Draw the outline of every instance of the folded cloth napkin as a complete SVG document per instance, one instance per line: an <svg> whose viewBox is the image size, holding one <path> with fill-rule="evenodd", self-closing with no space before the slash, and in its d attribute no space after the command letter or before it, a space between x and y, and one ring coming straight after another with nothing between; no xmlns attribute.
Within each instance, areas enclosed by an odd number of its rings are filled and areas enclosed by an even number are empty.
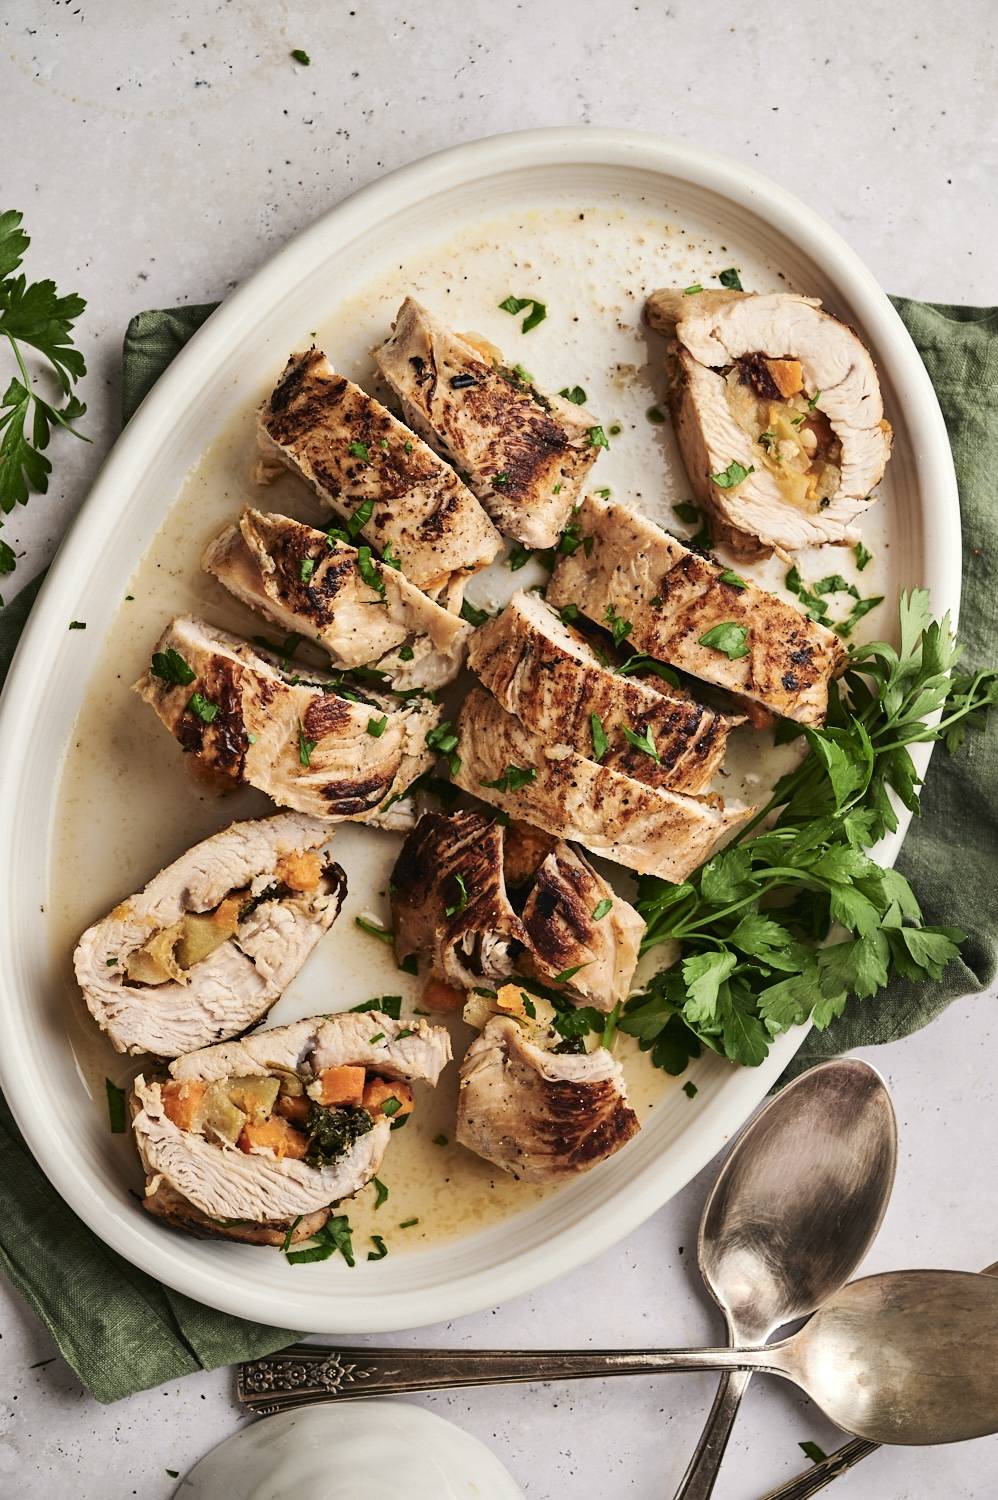
<svg viewBox="0 0 998 1500"><path fill-rule="evenodd" d="M45 1323L64 1356L97 1400L107 1402L191 1372L269 1353L296 1335L217 1313L167 1289L111 1252L70 1212L31 1158L5 1106L0 1100L0 1182L6 1207L0 1227L0 1267ZM921 818L912 823L899 864L915 888L929 922L962 927L970 936L939 984L896 981L875 1000L854 1003L823 1033L811 1032L795 1063L796 1070L856 1046L895 1040L923 1026L956 998L986 990L994 980L998 942L998 884L993 875L998 836L998 724L992 724L952 758L937 748L923 794ZM991 493L998 464L998 310L946 307L894 300L926 364L947 421L960 485L964 544L964 590L960 630L970 666L993 662L998 634L998 520ZM209 305L140 313L129 326L124 344L123 407L126 421L177 352L213 309ZM2 681L40 580L33 582L0 615L0 674Z"/></svg>

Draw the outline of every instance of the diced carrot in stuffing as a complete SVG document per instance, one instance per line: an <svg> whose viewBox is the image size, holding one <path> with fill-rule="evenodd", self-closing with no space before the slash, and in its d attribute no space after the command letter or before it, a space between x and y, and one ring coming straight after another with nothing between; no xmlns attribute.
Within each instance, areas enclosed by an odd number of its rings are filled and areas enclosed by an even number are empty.
<svg viewBox="0 0 998 1500"><path fill-rule="evenodd" d="M322 871L321 859L317 851L294 852L285 856L279 861L275 872L277 879L292 890L302 892L314 890L320 879Z"/></svg>
<svg viewBox="0 0 998 1500"><path fill-rule="evenodd" d="M207 1088L207 1083L193 1080L183 1081L171 1080L162 1086L161 1093L165 1113L170 1120L181 1129L186 1130L192 1129L200 1106Z"/></svg>
<svg viewBox="0 0 998 1500"><path fill-rule="evenodd" d="M425 983L421 998L425 1008L436 1011L451 1011L463 1009L465 1001L465 992L461 989L456 988L435 977L431 976Z"/></svg>
<svg viewBox="0 0 998 1500"><path fill-rule="evenodd" d="M298 1125L307 1125L310 1100L304 1096L294 1096L287 1094L283 1094L278 1097L274 1107L274 1113Z"/></svg>
<svg viewBox="0 0 998 1500"><path fill-rule="evenodd" d="M290 1125L285 1119L273 1117L265 1120L244 1125L236 1143L242 1151L248 1153L255 1149L269 1148L279 1160L287 1157L303 1159L307 1150L307 1141L305 1136Z"/></svg>
<svg viewBox="0 0 998 1500"><path fill-rule="evenodd" d="M411 1086L406 1082L373 1077L366 1084L363 1096L363 1106L373 1114L382 1114L384 1104L391 1098L399 1101L399 1109L389 1111L392 1120L411 1113L414 1107L414 1101Z"/></svg>
<svg viewBox="0 0 998 1500"><path fill-rule="evenodd" d="M789 397L799 393L803 388L803 375L801 363L794 359L766 359L765 364L771 378L782 396Z"/></svg>
<svg viewBox="0 0 998 1500"><path fill-rule="evenodd" d="M364 1096L365 1070L362 1066L345 1065L322 1069L318 1080L321 1091L318 1095L318 1102L324 1105L360 1105Z"/></svg>

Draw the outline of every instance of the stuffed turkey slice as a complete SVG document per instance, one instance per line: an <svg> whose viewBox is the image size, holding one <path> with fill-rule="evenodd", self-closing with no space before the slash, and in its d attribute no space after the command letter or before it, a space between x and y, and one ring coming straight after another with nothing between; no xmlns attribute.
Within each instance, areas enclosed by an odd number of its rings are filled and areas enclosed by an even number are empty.
<svg viewBox="0 0 998 1500"><path fill-rule="evenodd" d="M401 962L413 954L429 954L431 975L458 990L502 984L518 970L548 983L560 981L566 998L608 1011L629 993L645 923L569 844L519 824L504 828L495 818L473 810L449 814L425 813L403 845L391 876L391 903L396 954ZM425 1003L433 1008L439 987L427 986Z"/></svg>
<svg viewBox="0 0 998 1500"><path fill-rule="evenodd" d="M627 1101L622 1069L607 1048L565 1051L566 1045L544 1046L543 1033L528 1022L497 1015L488 1021L461 1061L456 1138L462 1144L521 1180L540 1181L575 1176L617 1152L639 1129L639 1121Z"/></svg>
<svg viewBox="0 0 998 1500"><path fill-rule="evenodd" d="M377 560L366 549L284 516L246 508L238 523L227 528L211 543L202 558L202 566L238 598L285 630L298 633L324 648L338 669L372 666L388 675L398 688L437 687L453 679L460 667L472 628L417 589L400 571Z"/></svg>
<svg viewBox="0 0 998 1500"><path fill-rule="evenodd" d="M693 488L707 511L715 541L726 541L747 556L769 548L784 552L828 542L856 543L860 535L853 523L865 510L889 460L892 437L873 360L854 331L821 309L818 300L795 295L665 289L651 294L645 307L649 324L672 338L672 404L680 446Z"/></svg>
<svg viewBox="0 0 998 1500"><path fill-rule="evenodd" d="M547 600L556 607L572 604L597 624L622 620L632 649L644 652L762 708L806 725L821 725L827 713L829 682L845 660L840 638L771 593L702 558L629 506L590 494L577 515L581 531L592 544L559 559L547 591Z"/></svg>
<svg viewBox="0 0 998 1500"><path fill-rule="evenodd" d="M318 852L332 837L328 823L292 812L235 824L194 846L82 935L74 956L76 975L91 1014L118 1051L173 1057L236 1035L260 1020L283 994L338 913L347 886L343 871Z"/></svg>
<svg viewBox="0 0 998 1500"><path fill-rule="evenodd" d="M410 783L433 763L437 753L426 747L426 735L438 722L441 710L421 693L409 698L372 691L345 677L304 666L299 673L275 655L197 620L181 616L167 628L152 657L150 670L134 687L200 768L224 782L247 783L270 795L277 803L320 818L377 821L384 803L402 796Z"/></svg>
<svg viewBox="0 0 998 1500"><path fill-rule="evenodd" d="M171 1063L169 1080L136 1078L132 1095L133 1133L147 1177L145 1208L190 1232L275 1244L308 1236L324 1224L332 1204L357 1192L379 1171L393 1120L413 1110L413 1082L435 1083L451 1054L448 1032L417 1019L402 1024L379 1011L309 1019L189 1054Z"/></svg>
<svg viewBox="0 0 998 1500"><path fill-rule="evenodd" d="M259 420L259 441L264 461L263 478L281 463L303 478L331 510L348 524L351 537L359 536L397 563L412 582L456 612L460 609L466 578L495 558L502 543L484 510L451 467L367 393L333 370L324 354L314 349L292 355Z"/></svg>
<svg viewBox="0 0 998 1500"><path fill-rule="evenodd" d="M571 745L577 752L649 785L690 793L703 790L724 758L728 733L744 719L713 711L651 673L646 679L619 671L535 593L516 593L504 610L474 633L467 662L494 697L529 728ZM653 746L654 757L642 746Z"/></svg>
<svg viewBox="0 0 998 1500"><path fill-rule="evenodd" d="M541 735L529 729L481 689L474 689L463 703L458 722L460 768L454 778L459 786L523 821L641 873L679 883L718 849L754 811L751 807L726 808L720 798L697 798L640 783L627 775L582 756L552 735Z"/></svg>
<svg viewBox="0 0 998 1500"><path fill-rule="evenodd" d="M391 337L373 354L379 369L401 401L408 422L457 466L499 529L529 547L546 548L557 542L604 439L594 417L574 403L538 391L529 381L505 365L498 350L471 337L457 334L409 297L399 310Z"/></svg>

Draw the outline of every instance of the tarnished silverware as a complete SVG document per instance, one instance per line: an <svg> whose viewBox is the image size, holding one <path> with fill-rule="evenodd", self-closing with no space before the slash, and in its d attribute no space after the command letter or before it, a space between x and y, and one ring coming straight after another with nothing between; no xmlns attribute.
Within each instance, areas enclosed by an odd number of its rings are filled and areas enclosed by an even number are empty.
<svg viewBox="0 0 998 1500"><path fill-rule="evenodd" d="M463 1386L679 1371L749 1369L779 1375L797 1384L843 1430L872 1441L905 1444L943 1443L998 1431L998 1279L955 1271L906 1271L864 1278L845 1287L791 1337L761 1349L539 1352L501 1351L334 1350L308 1345L240 1367L239 1396L243 1404L261 1413L324 1400Z"/></svg>
<svg viewBox="0 0 998 1500"><path fill-rule="evenodd" d="M891 1193L896 1165L896 1123L889 1094L877 1071L858 1059L839 1059L808 1071L781 1091L752 1121L729 1154L703 1211L698 1242L699 1265L706 1285L725 1316L731 1346L763 1347L778 1329L812 1313L850 1280L878 1232ZM740 1403L752 1373L747 1369L724 1375L702 1434L675 1500L709 1500Z"/></svg>
<svg viewBox="0 0 998 1500"><path fill-rule="evenodd" d="M761 1500L807 1500L869 1455L879 1450L881 1444L855 1437L804 1472L767 1493ZM984 1275L998 1276L998 1261L985 1268Z"/></svg>

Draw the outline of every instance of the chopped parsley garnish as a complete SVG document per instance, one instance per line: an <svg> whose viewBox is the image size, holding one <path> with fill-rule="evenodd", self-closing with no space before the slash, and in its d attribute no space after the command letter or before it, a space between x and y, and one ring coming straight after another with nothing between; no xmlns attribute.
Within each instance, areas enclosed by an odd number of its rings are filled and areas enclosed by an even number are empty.
<svg viewBox="0 0 998 1500"><path fill-rule="evenodd" d="M125 1133L127 1126L126 1091L113 1083L110 1079L105 1079L106 1094L110 1129L112 1133Z"/></svg>
<svg viewBox="0 0 998 1500"><path fill-rule="evenodd" d="M398 1227L401 1229L406 1229L418 1225L420 1221L418 1217L414 1217L401 1222Z"/></svg>
<svg viewBox="0 0 998 1500"><path fill-rule="evenodd" d="M397 571L401 571L401 560L394 553L390 542L384 548L382 552L382 564Z"/></svg>
<svg viewBox="0 0 998 1500"><path fill-rule="evenodd" d="M700 519L700 512L698 508L689 502L680 502L672 507L674 513L681 522L692 525L698 523Z"/></svg>
<svg viewBox="0 0 998 1500"><path fill-rule="evenodd" d="M654 760L656 764L661 764L661 759L654 742L651 726L646 724L644 732L640 735L626 726L622 728L624 735L629 744L647 755Z"/></svg>
<svg viewBox="0 0 998 1500"><path fill-rule="evenodd" d="M407 454L411 454L414 449L414 443L410 440L406 440L403 445L404 451Z"/></svg>
<svg viewBox="0 0 998 1500"><path fill-rule="evenodd" d="M213 724L219 713L219 706L212 702L199 692L194 692L188 702L187 711L192 712L206 724Z"/></svg>
<svg viewBox="0 0 998 1500"><path fill-rule="evenodd" d="M854 551L857 567L859 571L863 571L872 558L872 553L868 550L861 541L856 543Z"/></svg>
<svg viewBox="0 0 998 1500"><path fill-rule="evenodd" d="M68 630L85 630L87 627L85 622L75 620L69 621Z"/></svg>
<svg viewBox="0 0 998 1500"><path fill-rule="evenodd" d="M515 791L534 782L537 773L535 768L522 768L511 764L493 781L483 780L479 782L480 786L497 789L504 792Z"/></svg>
<svg viewBox="0 0 998 1500"><path fill-rule="evenodd" d="M496 488L505 488L509 483L509 474L505 471L500 471L493 476L492 485Z"/></svg>
<svg viewBox="0 0 998 1500"><path fill-rule="evenodd" d="M368 445L363 442L358 440L354 440L348 446L348 452L351 456L359 459L366 463L370 461L370 451Z"/></svg>
<svg viewBox="0 0 998 1500"><path fill-rule="evenodd" d="M690 1080L687 1080L683 1085L683 1090L687 1097L691 1099L697 1095L698 1091L697 1085Z"/></svg>
<svg viewBox="0 0 998 1500"><path fill-rule="evenodd" d="M153 675L170 684L187 686L195 680L196 674L183 657L174 648L168 648L163 652L157 652L152 655L151 670Z"/></svg>
<svg viewBox="0 0 998 1500"><path fill-rule="evenodd" d="M401 1109L402 1105L401 1100L394 1096L390 1096L383 1101L381 1105L381 1111L387 1117L391 1118Z"/></svg>
<svg viewBox="0 0 998 1500"><path fill-rule="evenodd" d="M377 1032L368 1039L368 1045L374 1045L383 1040L384 1040L386 1034L383 1032Z"/></svg>
<svg viewBox="0 0 998 1500"><path fill-rule="evenodd" d="M416 1034L412 1028L406 1027L399 1030L396 1034L396 1041L403 1040Z"/></svg>
<svg viewBox="0 0 998 1500"><path fill-rule="evenodd" d="M346 526L348 537L352 540L357 536L372 517L374 508L374 501L369 498L356 508L347 519Z"/></svg>
<svg viewBox="0 0 998 1500"><path fill-rule="evenodd" d="M720 573L720 581L739 590L743 590L748 587L748 583L739 575L730 569L726 569Z"/></svg>
<svg viewBox="0 0 998 1500"><path fill-rule="evenodd" d="M530 561L534 554L532 549L525 547L517 542L511 549L506 559L507 565L511 571L518 571Z"/></svg>
<svg viewBox="0 0 998 1500"><path fill-rule="evenodd" d="M632 622L618 615L613 604L608 604L604 618L606 624L610 628L615 645L620 646L629 634L632 628Z"/></svg>
<svg viewBox="0 0 998 1500"><path fill-rule="evenodd" d="M407 662L414 660L414 651L411 646L405 645L399 648L398 654L399 659Z"/></svg>
<svg viewBox="0 0 998 1500"><path fill-rule="evenodd" d="M465 621L475 627L481 626L491 617L487 610L476 606L468 600L463 599L459 616Z"/></svg>
<svg viewBox="0 0 998 1500"><path fill-rule="evenodd" d="M301 582L306 583L311 579L315 569L315 561L310 558L303 558L300 563L299 575Z"/></svg>
<svg viewBox="0 0 998 1500"><path fill-rule="evenodd" d="M607 487L598 488L593 492L598 496L604 498L609 498L612 493L611 487L607 486Z"/></svg>
<svg viewBox="0 0 998 1500"><path fill-rule="evenodd" d="M746 467L737 461L732 461L726 470L710 475L711 480L721 488L726 489L732 488L743 482L754 470L754 466L750 465Z"/></svg>
<svg viewBox="0 0 998 1500"><path fill-rule="evenodd" d="M367 546L362 546L358 549L357 564L357 570L363 582L377 594L382 602L386 602L386 587L373 562L371 548Z"/></svg>
<svg viewBox="0 0 998 1500"><path fill-rule="evenodd" d="M807 1457L811 1459L813 1463L817 1464L825 1460L827 1456L818 1444L810 1440L800 1441L798 1445Z"/></svg>
<svg viewBox="0 0 998 1500"><path fill-rule="evenodd" d="M311 62L309 54L301 48L294 48L290 54L292 59L303 66L309 66Z"/></svg>
<svg viewBox="0 0 998 1500"><path fill-rule="evenodd" d="M419 959L417 954L413 953L408 955L398 963L398 968L403 971L417 977L419 973Z"/></svg>
<svg viewBox="0 0 998 1500"><path fill-rule="evenodd" d="M307 738L303 723L299 719L298 728L298 739L299 761L302 767L309 768L311 761L311 755L316 747L317 741L313 741Z"/></svg>
<svg viewBox="0 0 998 1500"><path fill-rule="evenodd" d="M643 653L637 653L630 656L620 665L616 669L618 675L633 675L637 673L647 673L658 677L674 686L679 686L678 674L666 665Z"/></svg>
<svg viewBox="0 0 998 1500"><path fill-rule="evenodd" d="M590 961L569 967L561 971L553 977L553 983L567 983L579 972L584 968L588 966Z"/></svg>
<svg viewBox="0 0 998 1500"><path fill-rule="evenodd" d="M386 1257L388 1253L388 1249L382 1236L374 1234L370 1237L371 1241L375 1248L367 1254L367 1261L378 1261Z"/></svg>
<svg viewBox="0 0 998 1500"><path fill-rule="evenodd" d="M566 625L572 625L578 620L580 613L579 607L573 603L569 603L561 608L558 612L561 619Z"/></svg>
<svg viewBox="0 0 998 1500"><path fill-rule="evenodd" d="M534 376L523 367L521 363L517 362L512 368L512 372L519 383L530 386L534 380Z"/></svg>
<svg viewBox="0 0 998 1500"><path fill-rule="evenodd" d="M590 715L590 726L592 742L593 758L597 763L601 762L609 747L609 740L600 716L593 711Z"/></svg>
<svg viewBox="0 0 998 1500"><path fill-rule="evenodd" d="M338 1215L329 1219L325 1225L311 1237L313 1242L311 1246L300 1251L290 1250L286 1252L286 1261L291 1264L303 1264L325 1261L338 1252L342 1255L348 1266L355 1267L355 1259L352 1246L352 1232L348 1217L344 1215Z"/></svg>
<svg viewBox="0 0 998 1500"><path fill-rule="evenodd" d="M605 432L602 426L593 426L588 431L588 440L591 447L598 448L609 449L610 445Z"/></svg>
<svg viewBox="0 0 998 1500"><path fill-rule="evenodd" d="M612 898L602 898L593 910L591 914L592 920L599 921L606 917L612 909L613 903Z"/></svg>
<svg viewBox="0 0 998 1500"><path fill-rule="evenodd" d="M749 648L747 644L748 627L727 620L714 626L699 638L699 643L722 653L732 660L743 658L749 654Z"/></svg>
<svg viewBox="0 0 998 1500"><path fill-rule="evenodd" d="M738 270L733 267L720 271L717 279L723 287L741 292L743 289Z"/></svg>
<svg viewBox="0 0 998 1500"><path fill-rule="evenodd" d="M562 388L559 392L559 396L576 405L584 405L587 399L586 391L579 385L575 385L571 387Z"/></svg>
<svg viewBox="0 0 998 1500"><path fill-rule="evenodd" d="M683 289L683 295L686 296L692 295L703 291L703 286L699 283L694 283Z"/></svg>
<svg viewBox="0 0 998 1500"><path fill-rule="evenodd" d="M527 333L540 324L547 316L546 304L533 298L521 298L510 295L499 304L499 309L514 316L529 307L531 310L521 323L521 333Z"/></svg>
<svg viewBox="0 0 998 1500"><path fill-rule="evenodd" d="M394 1020L399 1020L401 1012L402 997L395 995L382 995L361 1003L351 1008L350 1013L367 1013L373 1011L377 1011L387 1015ZM363 928L368 931L372 930L370 924ZM380 929L374 935L380 935L385 929ZM364 925L362 919L357 919L359 925Z"/></svg>
<svg viewBox="0 0 998 1500"><path fill-rule="evenodd" d="M451 878L456 886L458 894L456 903L445 907L445 916L451 917L464 911L468 904L469 894L464 877L459 873L455 873Z"/></svg>
<svg viewBox="0 0 998 1500"><path fill-rule="evenodd" d="M442 1133L434 1137L431 1143L439 1147L445 1147L449 1144L448 1137Z"/></svg>
<svg viewBox="0 0 998 1500"><path fill-rule="evenodd" d="M369 919L358 915L355 919L355 925L370 935L389 945L394 942L394 932ZM354 1009L367 1009L373 1007L365 1005L361 1007L354 1007Z"/></svg>
<svg viewBox="0 0 998 1500"><path fill-rule="evenodd" d="M613 423L608 430L610 436L619 436L623 429L620 423Z"/></svg>
<svg viewBox="0 0 998 1500"><path fill-rule="evenodd" d="M458 736L449 720L444 720L425 734L425 743L428 748L436 751L447 758L451 776L457 776L462 762L455 752L458 744Z"/></svg>
<svg viewBox="0 0 998 1500"><path fill-rule="evenodd" d="M647 420L654 425L659 425L665 422L665 415L659 406L653 405L646 409L645 415Z"/></svg>
<svg viewBox="0 0 998 1500"><path fill-rule="evenodd" d="M757 439L758 443L766 452L770 453L775 449L777 441L775 433L767 430L761 433Z"/></svg>
<svg viewBox="0 0 998 1500"><path fill-rule="evenodd" d="M389 1189L378 1177L372 1177L371 1182L375 1189L376 1195L375 1203L374 1207L376 1212L382 1206L389 1196Z"/></svg>
<svg viewBox="0 0 998 1500"><path fill-rule="evenodd" d="M819 389L814 392L812 397L808 398L807 403L808 410L813 411L822 393L820 389Z"/></svg>
<svg viewBox="0 0 998 1500"><path fill-rule="evenodd" d="M387 726L387 714L383 714L380 718L369 718L366 728L367 734L375 738L380 738L383 734Z"/></svg>

